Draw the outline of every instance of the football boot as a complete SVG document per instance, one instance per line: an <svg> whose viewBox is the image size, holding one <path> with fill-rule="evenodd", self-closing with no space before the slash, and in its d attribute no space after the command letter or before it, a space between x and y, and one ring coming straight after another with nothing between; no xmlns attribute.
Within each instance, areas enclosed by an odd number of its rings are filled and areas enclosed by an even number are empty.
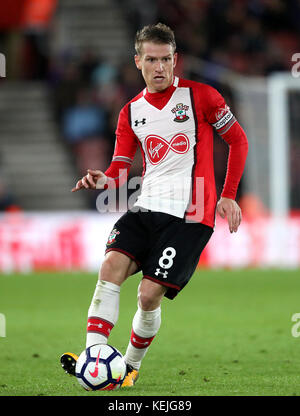
<svg viewBox="0 0 300 416"><path fill-rule="evenodd" d="M134 369L131 365L127 364L126 371L126 375L121 387L132 387L136 382L138 380L139 374L138 370Z"/></svg>
<svg viewBox="0 0 300 416"><path fill-rule="evenodd" d="M78 359L78 357L77 355L73 353L67 352L62 355L60 359L60 362L63 369L67 374L75 376L75 371L76 363Z"/></svg>

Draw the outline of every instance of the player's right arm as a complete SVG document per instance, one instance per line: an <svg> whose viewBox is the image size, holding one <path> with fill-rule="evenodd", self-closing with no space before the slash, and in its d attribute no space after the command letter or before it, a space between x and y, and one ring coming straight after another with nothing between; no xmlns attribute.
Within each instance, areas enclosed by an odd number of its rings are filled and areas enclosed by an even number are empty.
<svg viewBox="0 0 300 416"><path fill-rule="evenodd" d="M110 166L105 172L98 170L94 170L88 169L86 175L77 181L76 185L72 190L73 193L81 189L103 189L109 186L109 188L122 186L126 182L133 159L137 149L137 139L130 125L130 104L128 104L120 111L116 132L116 139L114 152Z"/></svg>
<svg viewBox="0 0 300 416"><path fill-rule="evenodd" d="M106 175L102 171L98 170L94 170L88 169L87 172L89 172L85 176L78 180L75 186L71 191L74 192L84 188L87 189L104 189L104 188L107 183L108 179Z"/></svg>

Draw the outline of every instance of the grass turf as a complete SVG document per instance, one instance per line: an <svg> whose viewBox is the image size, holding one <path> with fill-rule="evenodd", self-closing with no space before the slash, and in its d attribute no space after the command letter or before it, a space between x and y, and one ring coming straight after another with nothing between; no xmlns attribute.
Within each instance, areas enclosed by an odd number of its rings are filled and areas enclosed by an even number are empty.
<svg viewBox="0 0 300 416"><path fill-rule="evenodd" d="M135 387L112 392L86 392L79 385L76 379L63 373L59 363L60 354L67 351L79 353L84 350L87 312L97 279L96 274L80 273L49 273L0 276L0 312L6 316L6 337L0 337L0 396L82 396L86 395L137 396L281 396L300 395L300 371L299 356L300 338L294 338L291 333L293 313L300 312L299 298L300 284L299 271L257 270L215 271L199 270L181 294L172 301L164 299L162 306L162 323L159 333L145 357L138 382ZM136 292L141 276L137 275L128 279L122 287L119 320L108 341L124 353L128 342L132 318L136 309Z"/></svg>

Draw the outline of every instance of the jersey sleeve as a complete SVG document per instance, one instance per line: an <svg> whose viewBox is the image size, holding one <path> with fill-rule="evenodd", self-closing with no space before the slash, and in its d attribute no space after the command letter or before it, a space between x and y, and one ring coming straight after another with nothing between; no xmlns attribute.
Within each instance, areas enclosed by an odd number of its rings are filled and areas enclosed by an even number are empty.
<svg viewBox="0 0 300 416"><path fill-rule="evenodd" d="M222 95L214 88L206 85L204 91L205 96L203 102L205 103L203 110L205 117L209 124L211 124L220 135L226 133L237 120L232 113L229 106L226 103Z"/></svg>
<svg viewBox="0 0 300 416"><path fill-rule="evenodd" d="M130 168L132 163L138 146L137 139L130 125L130 104L127 104L121 111L119 115L116 132L116 138L114 151L111 164L105 173L108 178L108 186L111 187L113 186L118 187L123 185L127 180Z"/></svg>
<svg viewBox="0 0 300 416"><path fill-rule="evenodd" d="M226 142L229 146L229 151L226 176L221 196L233 199L235 199L239 183L243 173L246 161L248 150L248 141L245 133L222 96L217 90L209 86L206 86L205 93L205 101L204 114L208 123L214 127L216 131Z"/></svg>

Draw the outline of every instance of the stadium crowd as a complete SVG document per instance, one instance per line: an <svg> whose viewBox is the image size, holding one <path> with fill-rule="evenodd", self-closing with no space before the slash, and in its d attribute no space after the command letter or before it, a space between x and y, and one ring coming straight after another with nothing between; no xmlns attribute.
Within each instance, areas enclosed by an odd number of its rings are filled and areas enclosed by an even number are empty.
<svg viewBox="0 0 300 416"><path fill-rule="evenodd" d="M245 75L254 75L265 76L274 71L291 69L291 54L299 49L299 40L300 2L295 0L288 2L281 1L257 0L242 1L214 0L210 1L194 0L188 2L163 0L141 2L133 0L119 0L132 29L132 35L144 25L158 20L176 29L178 50L185 61L187 56L194 56ZM64 59L68 62L54 63L54 70L61 65L62 71L49 71L48 75L55 92L55 108L61 123L63 135L74 149L79 158L79 170L84 171L87 166L104 168L108 165L113 147L115 126L119 110L124 103L139 92L144 86L132 62L116 68L101 60L101 56L88 52L75 63L70 56ZM71 118L82 114L82 122L94 113L96 109L101 114L94 132L85 131L82 124L81 137L72 135L68 126L73 124ZM215 166L223 166L226 155L222 141L216 141L215 157L221 159ZM216 169L217 191L221 190L225 171ZM131 171L131 175L135 175L140 171L139 160ZM89 110L83 102L83 95L89 102ZM182 63L176 72L181 75ZM188 73L189 79L196 76L192 73ZM69 112L70 104L73 109ZM229 103L231 98L227 96Z"/></svg>
<svg viewBox="0 0 300 416"><path fill-rule="evenodd" d="M134 36L136 30L147 24L160 21L176 30L177 48L182 58L178 65L177 74L200 81L207 82L204 74L183 73L184 63L192 55L205 61L245 75L265 76L274 71L291 69L291 57L293 53L300 50L300 0L266 0L193 0L185 2L178 0L116 0L124 13ZM52 92L54 113L59 124L62 138L73 154L80 175L88 168L97 168L105 170L110 161L114 144L114 133L119 111L123 104L136 95L144 86L142 79L138 74L133 62L128 61L116 67L101 59L101 51L86 51L83 56L72 56L72 52L64 50L60 55L52 56L47 45L48 37L52 35L45 30L37 32L30 30L30 24L23 33L23 64L18 76L27 79L43 79L47 81ZM215 145L216 171L217 192L221 192L225 171L218 171L218 166L223 166L226 159L226 146L219 139ZM45 0L48 17L55 18L55 8L58 2L51 0ZM131 176L135 176L141 172L141 159L139 155L131 171ZM234 104L231 100L230 92L225 90L220 88L234 111ZM218 74L214 74L214 86L218 88Z"/></svg>
<svg viewBox="0 0 300 416"><path fill-rule="evenodd" d="M162 0L141 2L134 0L119 0L127 14L134 32L140 27L153 21L161 21L175 28L178 50L187 55L195 56L220 65L246 75L260 75L264 76L275 70L289 70L291 66L291 54L299 49L300 43L300 2L296 0L291 0L287 2L283 0L193 0L185 2L178 0ZM145 8L145 2L149 6Z"/></svg>

